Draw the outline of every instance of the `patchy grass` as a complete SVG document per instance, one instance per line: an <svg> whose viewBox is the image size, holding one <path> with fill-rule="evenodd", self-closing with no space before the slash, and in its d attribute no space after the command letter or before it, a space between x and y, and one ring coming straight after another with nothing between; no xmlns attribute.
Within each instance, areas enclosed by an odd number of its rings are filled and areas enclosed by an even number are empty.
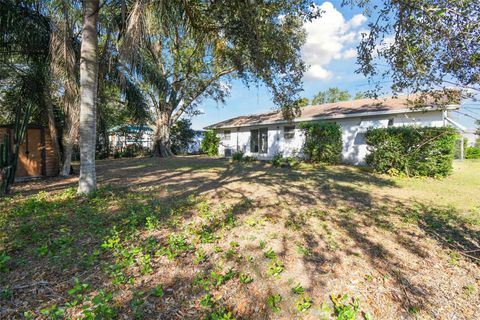
<svg viewBox="0 0 480 320"><path fill-rule="evenodd" d="M197 157L180 157L166 160L152 158L99 161L98 167L101 189L89 198L75 195L75 177L66 180L56 179L15 185L15 195L0 200L0 318L173 319L259 319L385 319L410 318L435 319L442 318L479 319L480 199L480 161L455 162L455 174L443 180L394 178L370 173L365 169L346 166L323 167L302 164L294 169L273 167L264 163L234 163Z"/></svg>

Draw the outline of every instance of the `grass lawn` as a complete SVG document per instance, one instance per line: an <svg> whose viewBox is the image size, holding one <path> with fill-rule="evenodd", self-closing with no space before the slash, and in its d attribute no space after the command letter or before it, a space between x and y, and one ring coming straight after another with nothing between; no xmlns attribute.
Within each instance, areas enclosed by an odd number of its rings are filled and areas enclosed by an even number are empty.
<svg viewBox="0 0 480 320"><path fill-rule="evenodd" d="M179 157L166 160L153 158L107 160L98 162L99 191L91 197L78 197L75 193L76 177L16 184L13 195L0 200L0 319L20 318L155 319L480 319L480 161L456 162L453 175L442 180L397 178L373 174L364 169L347 166L303 166L297 169L273 168L266 163L232 164L225 161L198 157Z"/></svg>

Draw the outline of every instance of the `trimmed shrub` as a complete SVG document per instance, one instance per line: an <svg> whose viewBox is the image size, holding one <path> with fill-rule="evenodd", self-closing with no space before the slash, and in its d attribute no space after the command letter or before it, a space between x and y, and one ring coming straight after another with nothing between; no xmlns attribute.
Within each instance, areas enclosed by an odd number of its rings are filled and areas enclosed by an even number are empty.
<svg viewBox="0 0 480 320"><path fill-rule="evenodd" d="M404 127L396 127L369 129L365 135L370 153L366 157L367 164L372 167L375 171L384 173L395 174L401 173L410 176L446 176L451 173L454 154L455 141L457 137L457 133L453 128L445 127L417 127L408 126Z"/></svg>
<svg viewBox="0 0 480 320"><path fill-rule="evenodd" d="M201 150L205 153L210 156L214 156L218 155L218 149L220 141L220 138L214 130L204 131L204 137L201 143Z"/></svg>
<svg viewBox="0 0 480 320"><path fill-rule="evenodd" d="M469 147L465 149L465 158L468 159L480 159L480 148L476 147Z"/></svg>
<svg viewBox="0 0 480 320"><path fill-rule="evenodd" d="M342 138L341 127L339 124L330 122L307 122L300 124L300 128L304 131L305 139L303 149L305 154L309 160L314 162L337 163L341 161L342 143Z"/></svg>
<svg viewBox="0 0 480 320"><path fill-rule="evenodd" d="M236 161L241 162L243 159L244 153L241 151L237 151L232 154L232 161Z"/></svg>

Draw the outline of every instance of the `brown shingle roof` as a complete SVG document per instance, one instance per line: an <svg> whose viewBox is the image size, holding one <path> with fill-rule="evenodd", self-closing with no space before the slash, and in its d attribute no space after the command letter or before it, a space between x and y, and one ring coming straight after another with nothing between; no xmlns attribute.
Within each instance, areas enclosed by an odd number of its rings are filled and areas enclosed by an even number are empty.
<svg viewBox="0 0 480 320"><path fill-rule="evenodd" d="M358 116L359 114L370 113L374 114L386 112L387 113L403 112L411 106L412 97L401 96L396 98L360 99L351 101L347 101L311 106L302 107L300 116L296 117L293 121L298 122L309 120L350 117ZM244 126L249 126L281 122L285 122L283 117L281 111L273 111L273 112L241 116L230 119L205 127L211 129ZM443 108L438 105L431 103L423 105L421 108L416 108L417 111L436 110Z"/></svg>

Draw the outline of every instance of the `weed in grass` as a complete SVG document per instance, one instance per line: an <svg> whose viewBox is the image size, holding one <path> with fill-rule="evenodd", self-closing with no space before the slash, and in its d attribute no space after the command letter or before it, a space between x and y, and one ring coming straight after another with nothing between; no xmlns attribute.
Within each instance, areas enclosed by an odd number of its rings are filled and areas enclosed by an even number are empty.
<svg viewBox="0 0 480 320"><path fill-rule="evenodd" d="M100 290L98 294L92 299L90 305L86 305L83 309L83 319L92 320L100 319L110 320L116 318L117 312L115 308L111 304L113 296L113 292L105 292L104 290Z"/></svg>
<svg viewBox="0 0 480 320"><path fill-rule="evenodd" d="M334 309L337 319L344 320L355 320L357 316L360 311L359 304L359 299L354 299L349 303L348 294L343 295L331 295L332 302L334 303Z"/></svg>
<svg viewBox="0 0 480 320"><path fill-rule="evenodd" d="M235 248L239 247L239 243L235 241L231 241L230 243L230 247Z"/></svg>
<svg viewBox="0 0 480 320"><path fill-rule="evenodd" d="M0 300L8 300L12 298L13 293L12 289L8 287L7 287L0 289Z"/></svg>
<svg viewBox="0 0 480 320"><path fill-rule="evenodd" d="M248 274L242 273L241 275L240 273L239 279L241 283L246 284L253 282L253 278Z"/></svg>
<svg viewBox="0 0 480 320"><path fill-rule="evenodd" d="M450 260L449 261L452 265L457 266L461 257L460 253L457 252L452 250L449 253Z"/></svg>
<svg viewBox="0 0 480 320"><path fill-rule="evenodd" d="M65 309L56 305L51 305L53 306L49 306L40 310L40 314L47 316L48 319L56 320L57 319L61 319L64 317L65 313Z"/></svg>
<svg viewBox="0 0 480 320"><path fill-rule="evenodd" d="M205 251L201 249L198 249L195 253L194 263L198 265L199 264L205 261L207 257Z"/></svg>
<svg viewBox="0 0 480 320"><path fill-rule="evenodd" d="M296 286L291 289L292 293L299 295L301 295L305 293L304 288L299 284L296 285Z"/></svg>
<svg viewBox="0 0 480 320"><path fill-rule="evenodd" d="M302 295L301 296L296 302L296 307L299 312L306 312L311 308L312 304L312 299L306 296Z"/></svg>
<svg viewBox="0 0 480 320"><path fill-rule="evenodd" d="M468 284L470 285L467 285L462 288L463 290L464 295L468 298L469 298L474 294L476 290L476 286L472 284Z"/></svg>
<svg viewBox="0 0 480 320"><path fill-rule="evenodd" d="M272 248L270 248L270 249L265 252L264 251L264 256L269 259L272 260L277 258L275 257L277 257L275 252L274 252Z"/></svg>
<svg viewBox="0 0 480 320"><path fill-rule="evenodd" d="M133 293L133 296L130 302L130 306L132 310L134 315L134 319L139 319L143 318L143 313L142 306L145 304L144 293L143 291L137 291Z"/></svg>
<svg viewBox="0 0 480 320"><path fill-rule="evenodd" d="M204 307L208 308L212 308L214 307L214 303L213 296L211 294L207 293L200 299L199 303Z"/></svg>
<svg viewBox="0 0 480 320"><path fill-rule="evenodd" d="M296 249L297 253L304 255L306 257L310 257L314 254L310 251L310 249L305 246L301 245L302 244L297 244Z"/></svg>
<svg viewBox="0 0 480 320"><path fill-rule="evenodd" d="M267 273L272 276L278 276L283 272L284 268L284 264L276 259L269 264L268 270L267 268Z"/></svg>
<svg viewBox="0 0 480 320"><path fill-rule="evenodd" d="M143 275L152 273L153 271L150 254L143 254L145 255L140 255L138 259L140 264L140 271Z"/></svg>
<svg viewBox="0 0 480 320"><path fill-rule="evenodd" d="M223 248L219 246L215 246L214 249L215 252L218 253L223 252Z"/></svg>
<svg viewBox="0 0 480 320"><path fill-rule="evenodd" d="M164 291L162 286L160 285L158 285L151 289L151 295L155 297L160 298L164 296Z"/></svg>
<svg viewBox="0 0 480 320"><path fill-rule="evenodd" d="M215 310L205 317L204 320L235 320L231 312L227 311L223 308L219 308L221 309Z"/></svg>
<svg viewBox="0 0 480 320"><path fill-rule="evenodd" d="M84 293L88 290L90 289L90 285L87 283L82 283L78 278L74 278L74 282L75 280L74 287L68 290L68 294L72 297L72 300L66 304L70 307L80 304L84 299Z"/></svg>
<svg viewBox="0 0 480 320"><path fill-rule="evenodd" d="M270 308L271 310L275 312L279 312L281 310L279 306L279 302L280 303L282 299L281 295L277 293L278 294L273 294L268 297L267 300L267 304Z"/></svg>
<svg viewBox="0 0 480 320"><path fill-rule="evenodd" d="M228 249L225 253L225 258L228 260L230 260L238 256L238 251L235 249L233 248Z"/></svg>
<svg viewBox="0 0 480 320"><path fill-rule="evenodd" d="M212 285L217 286L223 285L226 282L231 279L235 276L235 272L234 270L230 270L224 274L219 273L212 271L210 275L210 277Z"/></svg>
<svg viewBox="0 0 480 320"><path fill-rule="evenodd" d="M1 252L0 255L0 272L4 273L9 272L9 270L8 265L11 260L11 257L6 254L6 252Z"/></svg>
<svg viewBox="0 0 480 320"><path fill-rule="evenodd" d="M260 241L259 244L260 249L262 249L263 250L266 246L266 242L264 241Z"/></svg>
<svg viewBox="0 0 480 320"><path fill-rule="evenodd" d="M408 312L411 314L416 314L420 312L420 308L418 306L412 305L414 306L409 306L408 308Z"/></svg>

